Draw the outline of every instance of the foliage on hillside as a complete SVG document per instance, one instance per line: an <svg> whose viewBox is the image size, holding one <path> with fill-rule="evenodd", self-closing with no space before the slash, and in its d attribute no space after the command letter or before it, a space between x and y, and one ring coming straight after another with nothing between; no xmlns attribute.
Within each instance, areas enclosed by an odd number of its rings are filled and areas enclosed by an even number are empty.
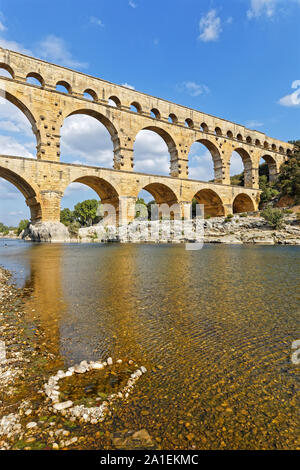
<svg viewBox="0 0 300 470"><path fill-rule="evenodd" d="M286 162L281 165L280 172L276 181L274 182L269 182L269 173L268 166L265 162L259 166L259 187L262 191L261 196L261 205L273 201L277 200L284 196L288 196L294 199L295 204L300 203L300 141L293 141L292 143L299 147L289 158ZM239 186L244 186L244 175L242 172L241 174L235 175L230 178L231 184Z"/></svg>

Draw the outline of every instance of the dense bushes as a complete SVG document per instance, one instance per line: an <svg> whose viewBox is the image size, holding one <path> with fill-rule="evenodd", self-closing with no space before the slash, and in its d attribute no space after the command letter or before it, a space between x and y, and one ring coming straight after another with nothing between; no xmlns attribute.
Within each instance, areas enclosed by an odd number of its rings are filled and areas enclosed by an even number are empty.
<svg viewBox="0 0 300 470"><path fill-rule="evenodd" d="M284 211L281 210L277 208L273 208L269 207L267 208L261 212L261 216L265 219L272 228L276 229L280 229L283 227L284 223Z"/></svg>

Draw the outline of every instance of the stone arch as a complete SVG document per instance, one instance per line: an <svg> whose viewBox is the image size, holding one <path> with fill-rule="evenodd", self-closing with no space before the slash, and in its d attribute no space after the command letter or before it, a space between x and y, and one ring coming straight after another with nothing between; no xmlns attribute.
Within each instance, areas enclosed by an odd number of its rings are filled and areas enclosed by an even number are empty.
<svg viewBox="0 0 300 470"><path fill-rule="evenodd" d="M166 184L160 183L151 183L139 189L141 190L145 190L149 192L153 197L155 200L157 204L162 204L164 203L169 205L170 206L177 203L178 199L176 195L172 189L168 186Z"/></svg>
<svg viewBox="0 0 300 470"><path fill-rule="evenodd" d="M204 205L204 217L210 216L211 217L223 216L225 215L225 211L223 203L219 195L214 191L210 189L202 189L197 192L192 199L196 199L197 203Z"/></svg>
<svg viewBox="0 0 300 470"><path fill-rule="evenodd" d="M81 115L79 114L90 116L94 118L100 122L108 131L110 135L113 144L114 158L114 163L115 167L119 165L121 149L120 141L117 130L111 121L107 117L95 110L86 108L81 108L76 110L75 110L68 114L63 120L62 125L67 118L74 115Z"/></svg>
<svg viewBox="0 0 300 470"><path fill-rule="evenodd" d="M150 112L150 116L156 119L160 119L161 117L161 115L158 109L154 108L152 108Z"/></svg>
<svg viewBox="0 0 300 470"><path fill-rule="evenodd" d="M96 102L98 101L98 97L96 92L93 90L89 88L87 89L83 92L84 97L87 97L84 95L89 95L91 97L92 101ZM87 99L89 99L88 97Z"/></svg>
<svg viewBox="0 0 300 470"><path fill-rule="evenodd" d="M223 135L222 134L222 131L220 127L216 127L215 130L215 134L219 136Z"/></svg>
<svg viewBox="0 0 300 470"><path fill-rule="evenodd" d="M221 155L218 149L215 144L213 144L210 140L204 139L199 139L195 141L199 143L200 143L206 147L212 156L214 169L214 182L217 183L222 183L223 181L223 170L222 172L223 165Z"/></svg>
<svg viewBox="0 0 300 470"><path fill-rule="evenodd" d="M72 89L71 85L67 82L63 80L61 80L56 83L56 89L59 86L61 86L67 90L65 91L69 94L72 94ZM61 90L56 90L59 91ZM63 93L65 93L64 91Z"/></svg>
<svg viewBox="0 0 300 470"><path fill-rule="evenodd" d="M11 76L11 78L15 79L15 74L13 68L9 65L5 63L1 62L0 65L0 69L6 70Z"/></svg>
<svg viewBox="0 0 300 470"><path fill-rule="evenodd" d="M252 173L253 167L252 160L249 153L243 148L237 148L233 150L238 154L239 154L242 160L244 168L244 186L247 187L252 187L253 185Z"/></svg>
<svg viewBox="0 0 300 470"><path fill-rule="evenodd" d="M142 107L139 102L133 101L135 102L132 102L130 106L132 112L133 111L138 113L142 113Z"/></svg>
<svg viewBox="0 0 300 470"><path fill-rule="evenodd" d="M42 86L42 88L45 84L45 82L42 76L38 73L34 72L31 72L27 74L26 79L27 80L29 78L33 78L39 82L40 86Z"/></svg>
<svg viewBox="0 0 300 470"><path fill-rule="evenodd" d="M110 101L115 104L112 106L118 107L116 108L121 108L121 102L119 98L116 96L114 95L109 97L108 102L110 102Z"/></svg>
<svg viewBox="0 0 300 470"><path fill-rule="evenodd" d="M233 139L233 132L229 130L228 130L226 135L227 135L228 138Z"/></svg>
<svg viewBox="0 0 300 470"><path fill-rule="evenodd" d="M73 183L80 183L87 186L92 189L96 192L100 199L102 204L112 205L112 213L110 210L109 213L111 216L112 223L118 222L119 214L119 192L114 185L105 179L97 176L89 175L85 175L72 179L65 188L64 193L69 185ZM104 212L108 213L108 211Z"/></svg>
<svg viewBox="0 0 300 470"><path fill-rule="evenodd" d="M23 195L25 199L26 203L30 210L31 216L31 221L35 222L42 219L42 210L40 202L38 200L37 192L34 188L32 184L27 182L25 179L16 173L10 170L0 166L0 178L2 178L14 185Z"/></svg>
<svg viewBox="0 0 300 470"><path fill-rule="evenodd" d="M173 218L179 219L181 216L181 211L180 206L178 203L178 199L175 193L168 185L161 183L151 183L142 187L139 192L144 190L150 193L155 201L157 206L155 209L154 214L152 211L152 215L155 219L160 218L175 219Z"/></svg>
<svg viewBox="0 0 300 470"><path fill-rule="evenodd" d="M192 129L193 127L194 129L194 123L192 119L188 118L185 120L185 126Z"/></svg>
<svg viewBox="0 0 300 470"><path fill-rule="evenodd" d="M204 122L202 123L201 123L200 127L203 132L207 133L209 132L209 128L207 124Z"/></svg>
<svg viewBox="0 0 300 470"><path fill-rule="evenodd" d="M279 171L278 165L276 161L272 155L266 154L261 157L265 162L267 164L269 172L269 181L271 182L275 181L277 175Z"/></svg>
<svg viewBox="0 0 300 470"><path fill-rule="evenodd" d="M233 213L253 212L255 209L254 203L249 195L242 193L238 195L234 198L233 205Z"/></svg>
<svg viewBox="0 0 300 470"><path fill-rule="evenodd" d="M173 113L171 113L168 118L169 122L174 124L178 123L178 117Z"/></svg>
<svg viewBox="0 0 300 470"><path fill-rule="evenodd" d="M138 131L148 130L153 132L157 134L163 139L167 146L170 157L170 167L171 175L173 176L177 176L178 174L178 153L176 144L174 140L170 134L166 131L160 127L154 125L152 126L148 126L141 129Z"/></svg>
<svg viewBox="0 0 300 470"><path fill-rule="evenodd" d="M36 120L34 116L26 105L12 94L11 93L7 91L2 89L3 90L0 90L2 98L4 98L14 105L24 114L31 124L33 133L36 138L37 148L38 152L41 144L41 137L40 132L38 129Z"/></svg>

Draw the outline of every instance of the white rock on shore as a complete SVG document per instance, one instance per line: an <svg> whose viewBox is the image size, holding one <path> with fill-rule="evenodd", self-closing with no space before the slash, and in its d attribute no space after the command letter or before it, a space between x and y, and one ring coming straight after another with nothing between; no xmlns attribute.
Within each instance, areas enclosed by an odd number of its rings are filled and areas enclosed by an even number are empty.
<svg viewBox="0 0 300 470"><path fill-rule="evenodd" d="M204 220L187 221L184 227L181 220L169 221L145 221L139 222L135 221L128 225L119 227L98 225L80 229L76 239L71 239L67 227L57 222L47 222L30 225L23 237L34 241L51 242L79 242L83 243L100 242L142 243L146 242L155 243L183 243L195 241L195 231L198 237L197 241L208 243L241 244L259 244L272 245L277 244L300 245L300 226L295 214L285 216L285 227L280 230L272 229L263 218L251 215L244 217L237 214L228 221L223 217L217 217Z"/></svg>

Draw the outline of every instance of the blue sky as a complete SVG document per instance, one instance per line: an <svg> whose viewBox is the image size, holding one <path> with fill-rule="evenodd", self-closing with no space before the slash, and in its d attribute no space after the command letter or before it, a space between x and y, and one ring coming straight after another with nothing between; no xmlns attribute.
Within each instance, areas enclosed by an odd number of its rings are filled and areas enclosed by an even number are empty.
<svg viewBox="0 0 300 470"><path fill-rule="evenodd" d="M84 4L76 0L52 1L48 4L33 0L1 0L0 5L0 46L23 52L88 73L119 84L127 84L138 90L213 114L259 130L279 139L287 140L300 138L300 29L300 0L163 0L105 0L87 0ZM62 160L110 167L112 162L112 146L106 131L98 122L89 123L84 117L75 116L67 120L62 130ZM34 157L34 141L30 127L21 113L12 105L2 102L0 106L0 137L1 153ZM139 134L135 145L136 167L138 171L154 172L157 168L163 175L168 173L169 158L164 142L155 135L145 131ZM0 179L0 220L13 225L21 218L30 217L24 201L14 187ZM208 152L197 144L192 148L190 158L191 176L204 180L212 178L212 162ZM69 188L62 206L71 206L78 200L93 196L90 190L80 191L74 186ZM232 173L240 171L243 163L233 156Z"/></svg>

